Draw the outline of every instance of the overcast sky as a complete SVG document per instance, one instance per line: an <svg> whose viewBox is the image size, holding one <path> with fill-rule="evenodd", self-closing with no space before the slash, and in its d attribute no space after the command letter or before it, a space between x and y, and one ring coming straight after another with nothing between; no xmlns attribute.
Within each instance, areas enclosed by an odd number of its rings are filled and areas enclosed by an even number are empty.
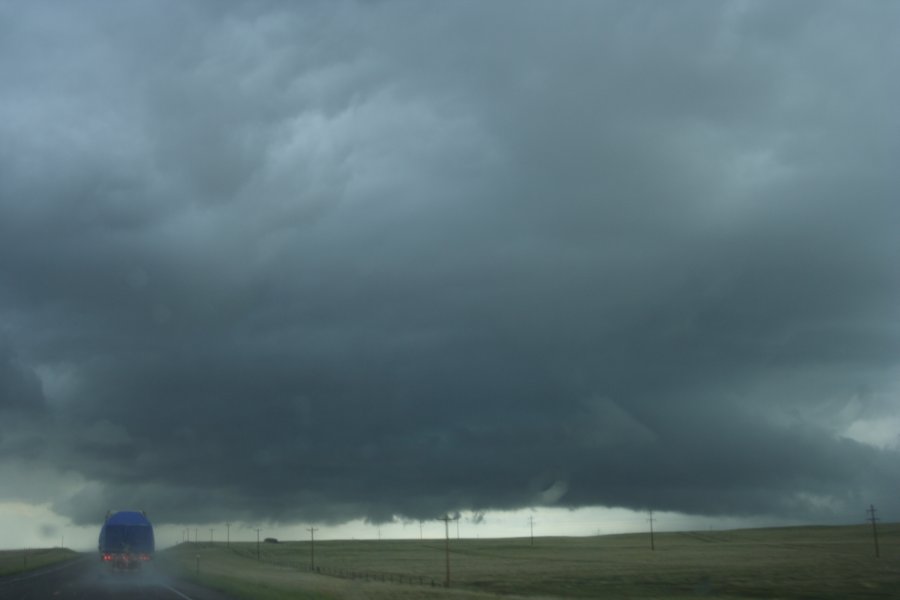
<svg viewBox="0 0 900 600"><path fill-rule="evenodd" d="M536 507L616 507L709 516L859 522L871 502L891 521L900 510L900 4L887 1L608 1L34 2L0 0L0 502L42 506L75 524L97 525L108 508L145 508L159 524L268 520L286 523L433 518L449 511L500 511Z"/></svg>

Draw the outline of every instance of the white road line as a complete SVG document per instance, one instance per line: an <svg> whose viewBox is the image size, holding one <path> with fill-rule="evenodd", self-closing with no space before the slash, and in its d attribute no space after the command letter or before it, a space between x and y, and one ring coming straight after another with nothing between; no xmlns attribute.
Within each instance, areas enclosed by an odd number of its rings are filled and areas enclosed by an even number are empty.
<svg viewBox="0 0 900 600"><path fill-rule="evenodd" d="M56 572L74 566L88 559L86 557L73 559L60 566L53 568L40 568L22 575L12 577L7 579L0 580L0 585L4 585L37 577Z"/></svg>
<svg viewBox="0 0 900 600"><path fill-rule="evenodd" d="M175 594L184 600L194 600L176 589L166 585L161 586Z"/></svg>

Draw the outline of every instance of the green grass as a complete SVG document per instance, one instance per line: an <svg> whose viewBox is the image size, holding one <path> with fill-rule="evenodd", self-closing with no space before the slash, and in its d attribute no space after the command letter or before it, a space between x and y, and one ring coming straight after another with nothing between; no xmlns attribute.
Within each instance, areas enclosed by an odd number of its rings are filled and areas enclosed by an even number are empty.
<svg viewBox="0 0 900 600"><path fill-rule="evenodd" d="M718 532L663 533L656 536L656 551L650 551L648 535L625 535L578 538L536 538L533 547L527 538L494 540L451 540L451 589L444 589L445 559L444 540L360 541L316 541L315 561L320 573L309 572L310 542L262 543L260 561L256 559L256 543L183 544L158 554L157 564L175 574L227 592L238 598L277 600L284 598L354 598L380 600L390 598L495 598L499 597L680 599L687 598L737 599L742 598L829 599L900 597L900 523L880 526L881 558L875 559L871 531L864 526L761 529ZM195 573L198 554L200 558L200 574Z"/></svg>
<svg viewBox="0 0 900 600"><path fill-rule="evenodd" d="M61 548L49 548L44 549L12 550L0 551L0 577L24 572L36 569L59 562L74 559L80 555L72 550Z"/></svg>

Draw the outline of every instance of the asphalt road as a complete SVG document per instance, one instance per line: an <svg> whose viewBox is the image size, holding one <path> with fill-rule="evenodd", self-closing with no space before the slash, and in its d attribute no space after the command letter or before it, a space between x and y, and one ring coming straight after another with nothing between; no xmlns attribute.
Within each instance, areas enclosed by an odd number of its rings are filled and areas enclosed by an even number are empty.
<svg viewBox="0 0 900 600"><path fill-rule="evenodd" d="M87 599L110 600L120 599L137 600L231 600L230 598L214 591L185 583L173 581L155 570L151 564L140 572L113 572L92 553L80 559L60 565L56 565L32 572L0 579L0 600L50 600Z"/></svg>

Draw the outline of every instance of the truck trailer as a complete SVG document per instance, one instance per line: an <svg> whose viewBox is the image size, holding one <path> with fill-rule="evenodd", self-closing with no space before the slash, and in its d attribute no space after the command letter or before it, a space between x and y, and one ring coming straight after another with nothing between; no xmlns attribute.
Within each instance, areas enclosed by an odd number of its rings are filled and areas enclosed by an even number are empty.
<svg viewBox="0 0 900 600"><path fill-rule="evenodd" d="M143 511L121 511L117 512L108 512L100 532L98 544L101 560L109 564L113 570L133 570L140 569L143 563L152 560L155 547L153 530L152 525Z"/></svg>

